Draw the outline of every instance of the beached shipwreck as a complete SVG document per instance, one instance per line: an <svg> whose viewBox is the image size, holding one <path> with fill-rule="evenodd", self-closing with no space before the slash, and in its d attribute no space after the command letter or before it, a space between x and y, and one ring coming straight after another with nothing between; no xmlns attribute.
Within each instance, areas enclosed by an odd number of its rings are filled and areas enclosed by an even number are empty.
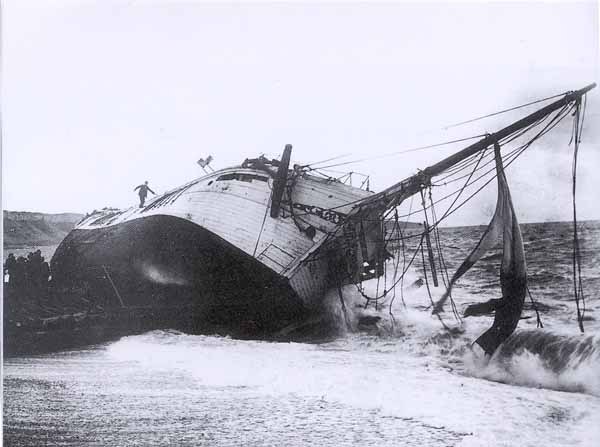
<svg viewBox="0 0 600 447"><path fill-rule="evenodd" d="M343 285L356 284L385 275L390 264L395 266L393 286L406 269L397 269L398 252L403 236L398 220L397 207L406 199L418 193L425 194L440 179L458 181L457 199L466 186L477 179L479 174L491 171L498 180L499 196L495 217L479 245L452 280L445 283L449 291L435 307L436 312L441 310L455 280L474 263L494 237L503 235L505 254L502 264L503 296L497 303L488 303L485 311L496 310L495 332L487 337L485 349L490 352L515 329L522 307L526 284L520 236L507 187L502 186L503 168L564 118L576 114L577 124L581 119L582 99L596 84L570 92L509 126L481 138L455 154L377 193L345 184L341 180L321 175L312 166L290 165L292 147L287 145L280 160L246 159L241 165L215 171L154 198L142 207L123 210L107 209L87 215L60 244L51 262L53 288L61 293L84 296L88 302L101 302L103 309L124 310L129 314L168 314L173 325L192 332L216 332L249 337L264 337L288 334L310 321L320 321L324 311L323 297L330 288L341 292ZM420 231L420 248L431 258L430 237L434 236L439 223L467 197L454 201L440 218L432 214L433 202L425 208L426 223ZM379 296L365 298L377 301L394 288L388 285ZM430 258L431 274L435 274L436 263Z"/></svg>

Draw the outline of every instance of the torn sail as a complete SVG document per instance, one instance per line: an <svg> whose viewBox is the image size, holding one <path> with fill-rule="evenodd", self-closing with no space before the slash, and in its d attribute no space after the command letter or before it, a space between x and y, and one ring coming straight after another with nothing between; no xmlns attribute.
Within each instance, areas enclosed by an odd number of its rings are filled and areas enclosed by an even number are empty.
<svg viewBox="0 0 600 447"><path fill-rule="evenodd" d="M465 310L465 316L486 312L495 311L495 316L493 326L479 337L476 341L488 354L492 354L503 341L510 336L517 326L521 313L527 288L526 268L523 244L520 230L513 207L507 182L503 168L499 145L495 143L496 168L498 183L498 196L496 210L491 221L478 244L457 270L450 282L448 288L442 297L435 305L434 312L440 311L448 297L455 282L479 260L490 247L491 249L501 232L503 237L503 254L500 275L502 298L483 303L470 306Z"/></svg>

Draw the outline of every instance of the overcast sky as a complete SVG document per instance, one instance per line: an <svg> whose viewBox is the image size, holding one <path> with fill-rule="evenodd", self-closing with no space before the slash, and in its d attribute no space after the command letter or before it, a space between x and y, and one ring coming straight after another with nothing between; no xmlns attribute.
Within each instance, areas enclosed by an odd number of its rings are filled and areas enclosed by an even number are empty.
<svg viewBox="0 0 600 447"><path fill-rule="evenodd" d="M147 179L156 192L164 191L203 174L195 160L213 154L215 168L224 168L261 153L278 157L286 143L294 144L293 160L302 164L350 153L348 160L377 156L423 144L429 144L495 130L533 108L445 130L450 124L586 85L599 80L598 9L596 2L572 3L403 3L361 4L327 3L215 4L186 1L41 1L7 0L2 3L2 109L3 209L51 212L85 212L106 206L127 207L137 202L133 188ZM570 122L565 124L509 168L508 177L520 221L568 220L570 216L570 175L572 148L568 146ZM578 209L580 218L600 218L597 195L600 190L600 132L597 127L600 104L599 88L589 94L578 181ZM460 145L365 161L339 169L369 173L372 186L378 191L459 149ZM469 207L464 207L449 224L485 223L495 205L495 184Z"/></svg>

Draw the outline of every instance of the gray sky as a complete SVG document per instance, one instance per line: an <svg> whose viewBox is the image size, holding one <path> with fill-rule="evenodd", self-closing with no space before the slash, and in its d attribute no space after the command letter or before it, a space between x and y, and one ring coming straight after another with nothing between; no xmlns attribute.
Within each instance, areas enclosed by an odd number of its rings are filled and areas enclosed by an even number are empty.
<svg viewBox="0 0 600 447"><path fill-rule="evenodd" d="M2 65L3 209L51 212L84 212L107 206L125 207L137 203L133 188L147 179L157 193L202 175L196 159L212 154L215 168L225 167L262 153L278 156L286 143L294 144L294 160L303 164L349 153L348 160L371 157L407 148L493 131L522 115L509 114L444 131L446 125L599 81L598 11L597 2L571 3L396 3L368 4L318 3L224 4L154 1L41 1L4 0L2 16ZM507 173L520 221L566 220L570 218L570 171L569 122L528 152ZM580 218L600 218L597 200L600 178L595 171L600 165L600 131L591 125L598 122L600 87L589 95L578 182L578 209ZM461 148L457 146L371 160L339 169L370 173L372 186L379 190ZM450 220L451 224L480 223L488 219L495 200L494 185Z"/></svg>

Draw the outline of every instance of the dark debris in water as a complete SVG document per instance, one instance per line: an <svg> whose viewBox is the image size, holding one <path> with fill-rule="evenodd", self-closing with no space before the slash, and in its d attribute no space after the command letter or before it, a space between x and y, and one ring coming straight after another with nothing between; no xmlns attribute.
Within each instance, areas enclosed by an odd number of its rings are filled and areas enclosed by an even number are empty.
<svg viewBox="0 0 600 447"><path fill-rule="evenodd" d="M566 422L573 419L573 417L567 409L559 407L551 407L545 416L545 418L557 422Z"/></svg>

